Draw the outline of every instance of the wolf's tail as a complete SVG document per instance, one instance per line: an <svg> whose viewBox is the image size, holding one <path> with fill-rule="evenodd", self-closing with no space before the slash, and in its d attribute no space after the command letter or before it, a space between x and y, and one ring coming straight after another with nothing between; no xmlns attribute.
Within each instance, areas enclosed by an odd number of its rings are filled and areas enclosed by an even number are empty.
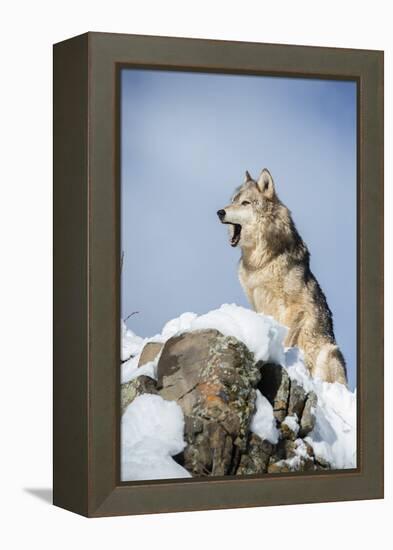
<svg viewBox="0 0 393 550"><path fill-rule="evenodd" d="M340 350L336 344L326 342L320 350L317 356L313 371L313 376L328 382L339 382L347 386L347 374L345 360Z"/></svg>

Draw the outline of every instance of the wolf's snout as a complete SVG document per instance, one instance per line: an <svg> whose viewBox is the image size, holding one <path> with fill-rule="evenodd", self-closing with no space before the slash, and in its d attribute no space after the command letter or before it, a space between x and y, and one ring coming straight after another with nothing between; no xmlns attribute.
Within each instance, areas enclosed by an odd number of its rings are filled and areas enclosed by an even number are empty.
<svg viewBox="0 0 393 550"><path fill-rule="evenodd" d="M225 217L226 213L224 209L221 209L217 211L217 214L221 222L222 221L223 221Z"/></svg>

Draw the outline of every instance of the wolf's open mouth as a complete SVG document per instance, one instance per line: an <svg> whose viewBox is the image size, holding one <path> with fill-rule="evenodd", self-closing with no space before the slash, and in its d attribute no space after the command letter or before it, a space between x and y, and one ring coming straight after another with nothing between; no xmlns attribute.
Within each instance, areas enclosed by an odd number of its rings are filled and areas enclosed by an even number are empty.
<svg viewBox="0 0 393 550"><path fill-rule="evenodd" d="M241 225L239 224L235 224L227 223L230 227L230 243L232 247L236 247L238 244L240 240L241 234Z"/></svg>

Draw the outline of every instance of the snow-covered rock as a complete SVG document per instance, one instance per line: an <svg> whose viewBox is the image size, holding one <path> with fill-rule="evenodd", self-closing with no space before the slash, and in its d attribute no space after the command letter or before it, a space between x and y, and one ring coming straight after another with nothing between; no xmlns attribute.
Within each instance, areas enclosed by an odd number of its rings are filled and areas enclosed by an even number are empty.
<svg viewBox="0 0 393 550"><path fill-rule="evenodd" d="M297 348L284 349L283 342L287 331L272 318L235 305L226 304L202 316L187 312L166 324L160 334L144 340L122 325L122 352L121 379L124 395L127 390L126 408L122 418L121 443L123 480L152 479L206 475L244 474L356 467L356 393L338 383L332 384L312 379L304 364L301 352ZM141 356L146 344L159 342L153 360L142 365ZM238 429L234 420L239 413L241 419ZM144 391L159 395L139 395ZM135 385L141 374L143 383Z"/></svg>

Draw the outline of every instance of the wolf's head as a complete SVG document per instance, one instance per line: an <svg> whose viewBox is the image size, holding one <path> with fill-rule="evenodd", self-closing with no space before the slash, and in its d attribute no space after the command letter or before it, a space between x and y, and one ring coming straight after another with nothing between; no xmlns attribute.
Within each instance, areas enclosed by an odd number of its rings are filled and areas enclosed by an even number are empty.
<svg viewBox="0 0 393 550"><path fill-rule="evenodd" d="M246 172L243 184L237 188L230 204L216 213L223 224L228 224L230 241L231 246L235 247L239 245L245 248L255 246L255 241L264 224L268 224L276 207L280 203L276 194L273 178L268 170L263 169L257 181L252 178L248 172Z"/></svg>

